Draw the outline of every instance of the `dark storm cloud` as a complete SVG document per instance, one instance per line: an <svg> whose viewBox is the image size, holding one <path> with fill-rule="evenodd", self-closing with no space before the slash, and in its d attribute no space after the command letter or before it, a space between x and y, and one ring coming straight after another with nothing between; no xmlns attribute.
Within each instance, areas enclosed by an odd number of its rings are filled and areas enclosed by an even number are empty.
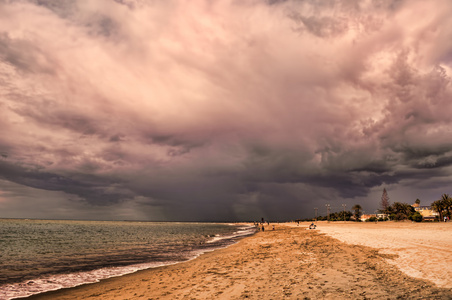
<svg viewBox="0 0 452 300"><path fill-rule="evenodd" d="M452 145L448 142L452 123L452 41L451 4L447 1L430 2L420 1L190 1L16 1L0 2L0 167L0 204L4 212L20 210L20 204L11 204L16 186L30 187L51 193L51 200L66 195L59 203L82 219L103 207L108 217L165 220L234 220L267 217L291 219L325 202L374 201L365 197L384 187L408 189L413 185L435 193L451 178ZM1 194L1 185L9 189L6 197ZM427 12L430 18L418 18ZM22 202L30 192L21 195Z"/></svg>
<svg viewBox="0 0 452 300"><path fill-rule="evenodd" d="M25 166L17 164L11 164L4 161L0 161L0 178L6 180L19 184L30 187L52 191L62 191L71 194L76 195L90 203L97 205L111 205L130 197L131 193L119 188L111 188L116 186L120 186L122 182L118 180L86 174L72 174L71 177L60 174L46 172L41 168L34 166Z"/></svg>

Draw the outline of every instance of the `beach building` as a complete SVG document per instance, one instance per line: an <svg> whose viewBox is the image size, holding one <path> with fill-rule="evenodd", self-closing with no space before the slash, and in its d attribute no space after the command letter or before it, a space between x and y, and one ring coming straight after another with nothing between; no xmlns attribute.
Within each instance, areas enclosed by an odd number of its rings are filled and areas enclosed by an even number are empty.
<svg viewBox="0 0 452 300"><path fill-rule="evenodd" d="M360 221L365 221L373 217L377 218L377 215L375 214L362 214L360 218L362 220Z"/></svg>
<svg viewBox="0 0 452 300"><path fill-rule="evenodd" d="M389 215L388 214L380 213L376 215L377 217L377 219L385 219L389 218Z"/></svg>
<svg viewBox="0 0 452 300"><path fill-rule="evenodd" d="M365 214L361 215L360 220L362 221L366 221L371 218L373 217L379 219L384 219L389 217L388 214L384 214L380 213L378 214Z"/></svg>
<svg viewBox="0 0 452 300"><path fill-rule="evenodd" d="M420 205L416 203L412 205L416 211L420 213L425 221L433 221L439 216L438 212L437 212L430 207L432 206L420 206Z"/></svg>
<svg viewBox="0 0 452 300"><path fill-rule="evenodd" d="M429 207L430 208L424 208L426 209L419 210L419 212L423 217L424 220L429 220L433 221L439 216L438 212L437 212L433 210Z"/></svg>

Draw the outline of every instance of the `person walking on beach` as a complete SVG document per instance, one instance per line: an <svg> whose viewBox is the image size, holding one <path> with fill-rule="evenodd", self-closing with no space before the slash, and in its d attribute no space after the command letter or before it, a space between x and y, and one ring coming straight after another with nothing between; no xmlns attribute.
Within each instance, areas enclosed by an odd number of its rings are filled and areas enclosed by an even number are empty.
<svg viewBox="0 0 452 300"><path fill-rule="evenodd" d="M262 225L262 230L264 233L265 230L264 225Z"/></svg>

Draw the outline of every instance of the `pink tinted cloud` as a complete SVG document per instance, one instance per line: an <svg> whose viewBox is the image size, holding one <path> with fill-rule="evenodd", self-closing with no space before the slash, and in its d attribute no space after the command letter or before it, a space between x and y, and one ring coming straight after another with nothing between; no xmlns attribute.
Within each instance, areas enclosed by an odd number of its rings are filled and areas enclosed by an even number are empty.
<svg viewBox="0 0 452 300"><path fill-rule="evenodd" d="M326 1L313 2L281 1L272 4L266 1L195 1L128 2L106 1L62 2L53 6L39 5L32 1L1 3L0 36L1 126L0 147L9 153L8 163L21 168L18 173L35 168L45 173L77 180L81 197L90 198L84 181L95 175L99 190L106 191L114 181L116 199L153 199L170 207L176 203L192 203L180 194L169 191L176 184L206 206L216 192L232 217L239 203L249 194L253 203L265 206L276 190L283 196L286 189L290 202L303 201L286 184L298 184L301 191L308 188L335 190L337 199L365 195L372 187L406 180L428 162L442 171L427 176L449 177L449 172L444 172L452 148L446 137L450 134L452 45L449 41L452 5L448 2L402 1L356 2L352 5ZM51 188L77 194L77 190L61 184ZM265 183L282 184L279 188L267 189ZM7 180L25 183L14 176L5 174ZM48 183L42 182L42 189L50 189ZM264 199L261 203L254 198L259 194Z"/></svg>

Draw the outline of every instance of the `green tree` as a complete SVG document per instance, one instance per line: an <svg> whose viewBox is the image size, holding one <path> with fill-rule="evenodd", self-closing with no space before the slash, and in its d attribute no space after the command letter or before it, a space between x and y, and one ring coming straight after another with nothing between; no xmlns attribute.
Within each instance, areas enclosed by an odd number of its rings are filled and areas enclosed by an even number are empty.
<svg viewBox="0 0 452 300"><path fill-rule="evenodd" d="M356 221L359 221L360 219L361 212L362 208L359 204L355 204L352 208L352 209L354 212L354 216Z"/></svg>
<svg viewBox="0 0 452 300"><path fill-rule="evenodd" d="M422 215L418 212L417 211L413 213L409 218L411 220L415 222L421 222L423 219Z"/></svg>
<svg viewBox="0 0 452 300"><path fill-rule="evenodd" d="M441 198L442 199L437 200L432 203L432 209L438 212L440 221L442 221L445 216L447 216L451 219L452 205L452 198L447 194L443 194Z"/></svg>
<svg viewBox="0 0 452 300"><path fill-rule="evenodd" d="M451 218L452 204L452 198L447 194L443 194L441 200L442 200L445 212L445 216L449 216L447 217Z"/></svg>
<svg viewBox="0 0 452 300"><path fill-rule="evenodd" d="M385 188L384 187L383 193L381 199L380 205L381 207L381 211L385 213L385 212L390 205L389 201L389 197L387 192Z"/></svg>
<svg viewBox="0 0 452 300"><path fill-rule="evenodd" d="M445 203L444 203L442 199L434 201L431 205L432 209L439 213L439 219L440 221L443 220L443 211L445 207L444 208Z"/></svg>
<svg viewBox="0 0 452 300"><path fill-rule="evenodd" d="M414 207L406 203L395 202L389 207L388 207L387 211L390 215L391 220L405 220L410 219L410 218L415 212Z"/></svg>
<svg viewBox="0 0 452 300"><path fill-rule="evenodd" d="M349 221L351 216L354 215L349 211L338 211L340 212L335 212L330 214L330 221Z"/></svg>

